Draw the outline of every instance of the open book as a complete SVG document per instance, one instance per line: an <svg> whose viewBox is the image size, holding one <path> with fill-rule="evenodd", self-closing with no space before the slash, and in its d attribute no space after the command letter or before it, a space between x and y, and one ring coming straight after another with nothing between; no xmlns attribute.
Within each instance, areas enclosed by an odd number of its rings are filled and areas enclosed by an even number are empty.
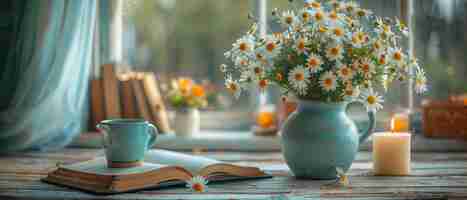
<svg viewBox="0 0 467 200"><path fill-rule="evenodd" d="M145 165L131 168L107 168L104 156L93 160L67 165L59 166L56 170L49 173L47 177L41 180L49 183L61 185L86 191L96 193L118 193L149 188L157 188L178 185L185 185L185 181L197 175L204 176L210 182L259 178L267 178L272 176L265 173L258 168L254 167L239 166L207 158L163 150L150 150L145 157Z"/></svg>

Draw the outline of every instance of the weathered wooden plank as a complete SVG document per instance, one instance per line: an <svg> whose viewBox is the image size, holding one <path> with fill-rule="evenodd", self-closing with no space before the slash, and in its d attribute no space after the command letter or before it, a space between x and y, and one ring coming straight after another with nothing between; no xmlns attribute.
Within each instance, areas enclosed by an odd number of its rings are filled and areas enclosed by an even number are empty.
<svg viewBox="0 0 467 200"><path fill-rule="evenodd" d="M398 177L380 177L371 175L371 154L367 152L359 153L356 160L348 174L351 179L351 186L346 188L334 188L326 186L331 181L320 181L298 180L292 177L279 152L246 153L238 152L188 152L196 155L200 155L235 163L261 167L277 176L271 179L233 182L222 184L215 184L209 185L209 192L198 196L185 188L172 188L160 190L149 190L126 194L107 196L96 196L65 188L43 183L38 180L46 175L46 173L54 168L57 162L70 163L91 159L97 155L102 155L102 151L98 150L78 149L66 149L60 152L43 153L39 152L31 152L11 154L0 157L0 199L151 199L155 198L166 199L184 198L189 199L229 199L224 194L231 194L233 198L250 199L269 199L280 194L304 196L308 198L335 199L369 199L375 197L383 199L467 199L467 153L412 153L412 171L410 176Z"/></svg>

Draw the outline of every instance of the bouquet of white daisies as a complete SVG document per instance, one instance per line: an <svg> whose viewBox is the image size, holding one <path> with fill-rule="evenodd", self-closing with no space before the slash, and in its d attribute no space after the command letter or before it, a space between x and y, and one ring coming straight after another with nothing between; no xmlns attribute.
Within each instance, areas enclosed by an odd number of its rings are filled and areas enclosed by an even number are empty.
<svg viewBox="0 0 467 200"><path fill-rule="evenodd" d="M329 102L360 101L364 103L369 111L376 111L382 108L383 98L375 91L378 87L385 92L393 81L407 81L410 77L414 80L416 92L422 93L427 90L425 73L415 58L409 57L408 52L401 48L403 40L408 36L408 28L397 19L383 18L376 16L369 10L363 9L356 3L352 1L345 2L334 0L323 1L313 0L307 0L303 8L287 10L273 9L272 14L273 18L284 27L283 32L278 32L267 35L260 35L256 30L256 23L253 24L248 32L234 43L232 49L226 52L225 56L234 63L230 66L222 63L221 68L225 75L227 88L237 97L253 84L263 90L273 84L280 87L285 98L291 94L296 96L300 99Z"/></svg>

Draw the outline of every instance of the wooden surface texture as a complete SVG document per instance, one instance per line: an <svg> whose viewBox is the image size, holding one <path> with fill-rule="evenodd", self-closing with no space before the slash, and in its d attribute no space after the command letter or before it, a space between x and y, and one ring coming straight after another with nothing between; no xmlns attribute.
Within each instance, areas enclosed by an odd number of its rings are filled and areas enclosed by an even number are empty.
<svg viewBox="0 0 467 200"><path fill-rule="evenodd" d="M154 190L148 190L124 194L104 196L98 196L62 187L47 184L40 181L48 172L54 169L57 163L72 163L87 160L102 154L102 150L80 149L67 148L57 152L25 152L0 156L0 199L296 199L333 199L467 199L467 153L413 153L412 172L410 176L398 177L379 177L371 175L371 154L367 152L360 152L349 173L351 182L350 187L341 187L329 186L330 181L297 180L291 176L279 152L264 152L260 153L238 152L195 152L193 153L229 162L261 167L276 176L271 179L243 181L209 185L209 189L206 193L200 194L193 193L186 188L170 188Z"/></svg>

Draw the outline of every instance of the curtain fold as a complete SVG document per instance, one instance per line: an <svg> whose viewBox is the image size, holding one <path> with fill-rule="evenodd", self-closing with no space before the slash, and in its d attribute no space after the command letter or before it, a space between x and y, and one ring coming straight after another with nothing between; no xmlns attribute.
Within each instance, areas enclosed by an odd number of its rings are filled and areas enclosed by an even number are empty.
<svg viewBox="0 0 467 200"><path fill-rule="evenodd" d="M20 21L20 25L16 33L17 37L15 45L12 49L5 67L12 70L4 70L2 81L6 82L4 77L19 76L9 102L4 108L0 108L0 152L14 151L28 149L37 149L44 150L62 147L70 142L72 138L85 129L88 115L88 85L92 67L93 41L96 17L97 1L93 0L31 0L25 1L24 14Z"/></svg>

